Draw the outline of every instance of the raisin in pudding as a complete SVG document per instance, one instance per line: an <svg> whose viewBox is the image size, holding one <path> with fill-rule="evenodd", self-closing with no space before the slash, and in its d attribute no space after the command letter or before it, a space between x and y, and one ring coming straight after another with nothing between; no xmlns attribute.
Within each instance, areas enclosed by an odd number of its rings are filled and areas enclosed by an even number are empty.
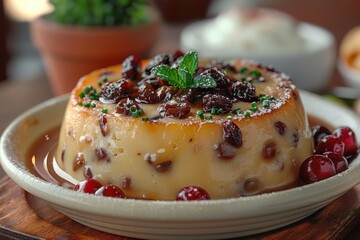
<svg viewBox="0 0 360 240"><path fill-rule="evenodd" d="M200 194L199 199L217 199L237 197L284 189L294 186L299 182L299 168L303 161L313 153L313 140L298 90L287 76L271 68L250 61L240 60L223 61L207 60L198 61L197 52L190 52L184 55L179 51L172 54L161 54L148 61L141 61L135 56L130 56L120 65L98 70L82 78L71 94L61 129L57 154L57 164L66 172L79 181L87 179L95 179L103 185L111 184L120 188L128 198L166 200L181 199L182 194L194 196L191 192Z"/></svg>

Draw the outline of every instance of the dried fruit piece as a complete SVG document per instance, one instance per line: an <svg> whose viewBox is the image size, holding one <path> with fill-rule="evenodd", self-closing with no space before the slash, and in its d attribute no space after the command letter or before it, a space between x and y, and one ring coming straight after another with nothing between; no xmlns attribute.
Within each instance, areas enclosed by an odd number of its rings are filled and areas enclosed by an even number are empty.
<svg viewBox="0 0 360 240"><path fill-rule="evenodd" d="M155 166L154 166L156 171L159 172L165 172L169 170L172 164L172 161L166 161L159 163L155 164Z"/></svg>
<svg viewBox="0 0 360 240"><path fill-rule="evenodd" d="M230 121L227 121L223 123L223 137L224 141L235 147L240 148L242 145L242 134L240 129L234 122Z"/></svg>
<svg viewBox="0 0 360 240"><path fill-rule="evenodd" d="M203 110L206 112L210 112L213 110L211 109L216 109L218 112L221 108L223 114L230 112L232 107L232 103L230 99L224 96L216 94L208 94L203 97Z"/></svg>
<svg viewBox="0 0 360 240"><path fill-rule="evenodd" d="M258 97L256 95L256 91L255 86L250 83L246 81L242 82L240 81L236 81L238 82L233 83L232 88L232 93L234 98L242 101L249 102L253 102L258 100Z"/></svg>
<svg viewBox="0 0 360 240"><path fill-rule="evenodd" d="M202 72L199 76L204 77L209 76L213 78L215 80L216 84L216 88L228 88L229 84L230 84L230 80L225 76L227 75L216 68L211 68Z"/></svg>
<svg viewBox="0 0 360 240"><path fill-rule="evenodd" d="M181 119L187 118L189 114L191 109L189 104L185 102L180 102L180 103L172 101L159 106L158 111L161 117L168 117L172 118Z"/></svg>
<svg viewBox="0 0 360 240"><path fill-rule="evenodd" d="M98 160L100 161L104 161L104 160L108 162L112 161L111 160L110 157L109 157L107 152L106 149L105 149L101 147L100 148L96 148L95 150L95 154Z"/></svg>
<svg viewBox="0 0 360 240"><path fill-rule="evenodd" d="M270 140L271 141L266 141L264 144L262 151L262 155L264 159L271 159L275 157L277 149L276 147L276 143L275 142Z"/></svg>
<svg viewBox="0 0 360 240"><path fill-rule="evenodd" d="M281 121L278 121L274 123L274 126L277 131L280 135L284 135L286 131L287 128L285 123Z"/></svg>
<svg viewBox="0 0 360 240"><path fill-rule="evenodd" d="M99 124L101 132L104 137L108 135L110 131L108 124L107 118L105 114L100 114L98 117Z"/></svg>
<svg viewBox="0 0 360 240"><path fill-rule="evenodd" d="M137 111L141 109L139 105L133 100L129 98L125 98L121 100L120 101L117 105L116 109L117 113L124 115L126 115L130 116L135 111Z"/></svg>
<svg viewBox="0 0 360 240"><path fill-rule="evenodd" d="M225 160L227 160L231 159L235 156L236 150L236 148L228 143L224 142L219 144L214 145L214 150L217 152L218 158Z"/></svg>
<svg viewBox="0 0 360 240"><path fill-rule="evenodd" d="M128 80L123 79L116 82L108 82L103 85L101 89L100 96L105 100L109 100L113 102L117 102L121 99L129 97L132 88L132 84L130 84Z"/></svg>
<svg viewBox="0 0 360 240"><path fill-rule="evenodd" d="M123 77L127 79L135 80L139 79L141 71L141 62L139 57L134 55L131 55L124 60L122 64L122 70L121 72Z"/></svg>

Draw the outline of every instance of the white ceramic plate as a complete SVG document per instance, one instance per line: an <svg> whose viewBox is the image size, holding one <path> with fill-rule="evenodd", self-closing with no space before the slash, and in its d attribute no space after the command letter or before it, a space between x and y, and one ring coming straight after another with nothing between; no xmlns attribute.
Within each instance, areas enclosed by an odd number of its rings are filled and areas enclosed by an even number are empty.
<svg viewBox="0 0 360 240"><path fill-rule="evenodd" d="M49 100L31 109L20 116L5 130L0 142L0 154L2 167L11 178L25 190L36 196L49 202L53 207L76 221L93 228L115 234L131 237L153 239L209 239L228 238L253 234L281 227L299 220L313 213L326 205L360 182L359 172L360 164L360 157L354 160L347 171L320 182L288 190L254 196L221 200L198 201L188 202L139 200L107 198L75 192L52 184L38 178L31 174L24 166L25 155L33 141L48 129L57 126L61 123L68 98L65 96ZM305 92L301 92L306 111L314 116L329 122L336 126L345 125L351 127L360 137L360 119L351 111L330 103L315 95Z"/></svg>

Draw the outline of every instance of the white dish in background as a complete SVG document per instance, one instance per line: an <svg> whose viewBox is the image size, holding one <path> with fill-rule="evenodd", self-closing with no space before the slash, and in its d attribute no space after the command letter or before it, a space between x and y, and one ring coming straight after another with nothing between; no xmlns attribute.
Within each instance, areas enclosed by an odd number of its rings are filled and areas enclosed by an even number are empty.
<svg viewBox="0 0 360 240"><path fill-rule="evenodd" d="M24 165L25 156L33 141L49 129L60 125L68 99L67 97L58 97L36 106L18 117L5 131L0 140L0 151L1 165L9 176L26 191L50 203L53 207L76 221L93 228L115 234L131 237L153 239L212 239L238 237L262 232L288 225L313 213L326 205L359 183L360 157L356 158L351 164L348 170L330 178L316 183L287 190L253 196L219 200L198 201L186 202L140 200L108 198L76 192L50 183L36 177L28 171ZM306 111L317 118L331 123L335 126L346 125L352 128L359 137L360 135L360 119L351 111L326 101L318 96L305 92L301 92L302 97Z"/></svg>
<svg viewBox="0 0 360 240"><path fill-rule="evenodd" d="M219 58L243 58L257 61L265 65L272 65L280 71L290 75L296 85L301 89L313 91L317 91L324 88L333 70L335 63L335 41L333 35L327 30L315 25L307 23L300 23L294 25L297 27L295 30L297 34L304 42L304 47L301 47L295 51L285 51L281 53L274 51L260 52L244 50L244 48L237 48L236 43L230 43L226 44L222 47L214 48L207 36L209 29L213 31L215 27L215 19L201 21L190 24L182 31L180 40L181 48L183 51L196 50L201 57ZM270 9L256 9L274 15L287 16L286 14ZM235 37L241 34L241 28L234 29L234 35L230 35L231 32L226 32L231 36ZM291 23L289 26L284 25L284 29L288 27L290 32ZM247 30L252 35L255 32ZM266 35L263 38L266 44ZM276 40L276 36L270 41ZM289 21L293 20L290 16ZM265 29L265 32L269 29Z"/></svg>

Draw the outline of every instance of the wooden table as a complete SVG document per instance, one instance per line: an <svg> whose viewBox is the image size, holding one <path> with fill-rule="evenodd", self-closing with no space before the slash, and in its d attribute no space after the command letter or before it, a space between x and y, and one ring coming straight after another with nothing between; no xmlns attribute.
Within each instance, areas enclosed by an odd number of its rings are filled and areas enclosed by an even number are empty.
<svg viewBox="0 0 360 240"><path fill-rule="evenodd" d="M292 0L280 1L275 7L291 14L300 20L317 24L326 28L334 33L338 47L342 38L347 31L353 27L360 24L360 1L356 0L304 0L300 1ZM47 99L53 97L46 76L35 76L33 79L25 81L12 81L10 80L0 83L0 135L5 128L16 116L33 106ZM331 231L335 229L340 230L341 235L325 235L332 239L360 239L360 220L357 213L360 205L360 186L358 186L338 201L334 207L342 209L341 205L354 207L355 211L348 220L348 222L342 222L342 225L334 226L340 222L328 222L329 229L324 222L323 229L319 229L319 235L317 239L323 239L321 233ZM179 24L165 24L161 40L154 50L154 53L170 51L176 49L179 45L179 38L181 30L187 23L181 23ZM24 196L27 194L18 188L7 188L3 186L9 184L13 184L11 180L4 178L0 182L0 196L2 193L2 200L14 190L17 194L14 199L19 199L19 194ZM329 82L329 88L334 86L345 85L337 70L334 68L334 72ZM284 231L280 231L280 235L271 235L248 239L287 239ZM16 224L9 225L8 215L4 216L0 216L0 225L10 227L16 230L20 230ZM61 213L55 213L57 219L61 219L71 223L73 221L64 216L56 215ZM328 208L317 215L326 214L329 220L332 218ZM0 208L0 214L5 214L4 208ZM40 217L35 214L32 218L39 220ZM3 230L0 226L0 239L2 235ZM20 198L23 204L27 204L24 199ZM299 234L299 239L303 239L304 235ZM4 189L11 192L5 195ZM48 235L46 237L53 238L59 237ZM45 237L44 235L38 235L38 237ZM354 229L351 233L348 229ZM47 222L45 226L50 226ZM30 209L33 215L35 213ZM36 200L38 203L42 201Z"/></svg>

